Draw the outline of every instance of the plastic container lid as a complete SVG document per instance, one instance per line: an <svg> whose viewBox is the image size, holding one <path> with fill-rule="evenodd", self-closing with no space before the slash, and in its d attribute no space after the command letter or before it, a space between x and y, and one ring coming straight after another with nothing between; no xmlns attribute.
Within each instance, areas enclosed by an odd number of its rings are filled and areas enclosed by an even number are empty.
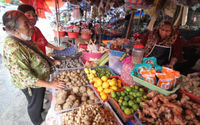
<svg viewBox="0 0 200 125"><path fill-rule="evenodd" d="M145 47L141 44L137 45L134 45L134 48L143 48Z"/></svg>

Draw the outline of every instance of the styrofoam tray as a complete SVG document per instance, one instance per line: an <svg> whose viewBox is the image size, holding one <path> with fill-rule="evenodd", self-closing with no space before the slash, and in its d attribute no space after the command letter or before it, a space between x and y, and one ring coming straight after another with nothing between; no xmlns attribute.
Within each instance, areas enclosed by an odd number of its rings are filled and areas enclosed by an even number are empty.
<svg viewBox="0 0 200 125"><path fill-rule="evenodd" d="M71 108L69 109L65 109L57 111L55 111L55 99L56 91L57 90L53 89L52 94L53 98L52 101L52 105L53 109L56 114L70 111L74 110L80 108L78 107ZM92 89L99 100L99 102L91 103L94 104L98 104L102 103L101 98L98 96L93 88L94 87L92 87L89 85L86 86L89 87ZM64 89L67 91L71 91L71 89L66 89L68 90Z"/></svg>
<svg viewBox="0 0 200 125"><path fill-rule="evenodd" d="M50 75L50 81L51 81L60 73L66 71L80 70L84 70L84 68L82 67L78 68L74 68L62 70L57 70L53 73ZM90 85L89 81L85 72L84 72L86 79L87 77L88 83L87 85ZM70 88L65 88L65 90L68 90L72 88Z"/></svg>
<svg viewBox="0 0 200 125"><path fill-rule="evenodd" d="M80 67L67 68L62 68L56 67L56 71L63 71L73 69L71 70L76 69L80 69L84 68L84 64L82 60L80 59L82 58L79 58L79 62L80 62L82 66Z"/></svg>
<svg viewBox="0 0 200 125"><path fill-rule="evenodd" d="M103 106L110 109L111 113L113 113L114 116L118 124L119 125L123 125L122 121L120 119L116 114L108 102L104 102L106 103L100 103L104 105ZM57 125L63 125L62 122L62 118L64 114L62 113L58 113L60 114L57 114L56 120L57 118L56 122L57 120Z"/></svg>

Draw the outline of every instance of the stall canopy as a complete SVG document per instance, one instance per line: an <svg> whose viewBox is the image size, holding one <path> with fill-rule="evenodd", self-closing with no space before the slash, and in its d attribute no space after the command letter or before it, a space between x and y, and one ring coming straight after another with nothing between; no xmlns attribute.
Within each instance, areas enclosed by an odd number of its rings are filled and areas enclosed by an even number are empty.
<svg viewBox="0 0 200 125"><path fill-rule="evenodd" d="M59 5L59 7L62 7L63 6L65 2L62 2L62 0L19 0L25 4L27 4L32 5L35 9L39 17L44 18L46 18L45 13L46 12L52 13L50 9L49 8L50 6L55 7L55 5L56 1ZM11 3L11 0L6 0L6 2Z"/></svg>

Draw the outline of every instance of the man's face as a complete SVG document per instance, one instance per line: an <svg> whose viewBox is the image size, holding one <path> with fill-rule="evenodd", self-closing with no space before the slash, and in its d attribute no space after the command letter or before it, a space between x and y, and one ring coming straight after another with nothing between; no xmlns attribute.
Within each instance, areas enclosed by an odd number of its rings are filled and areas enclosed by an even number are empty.
<svg viewBox="0 0 200 125"><path fill-rule="evenodd" d="M35 25L37 20L36 15L34 12L35 11L30 10L32 11L28 11L24 13L25 15L29 20L32 26L34 26Z"/></svg>
<svg viewBox="0 0 200 125"><path fill-rule="evenodd" d="M172 31L171 26L167 25L165 25L159 29L159 32L161 39L165 39L171 35L171 29Z"/></svg>

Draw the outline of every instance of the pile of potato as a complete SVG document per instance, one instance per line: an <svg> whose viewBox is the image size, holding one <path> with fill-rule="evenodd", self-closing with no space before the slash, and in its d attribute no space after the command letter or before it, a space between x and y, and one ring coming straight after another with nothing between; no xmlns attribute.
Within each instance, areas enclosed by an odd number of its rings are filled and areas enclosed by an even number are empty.
<svg viewBox="0 0 200 125"><path fill-rule="evenodd" d="M64 113L62 118L60 119L62 120L61 123L63 125L117 125L117 123L115 119L113 114L111 114L110 110L106 108L104 108L98 105L84 105L79 108L79 109Z"/></svg>
<svg viewBox="0 0 200 125"><path fill-rule="evenodd" d="M186 76L188 77L183 77L182 82L182 86L181 86L184 90L193 94L200 97L200 77L198 76Z"/></svg>
<svg viewBox="0 0 200 125"><path fill-rule="evenodd" d="M61 65L58 66L58 68L72 68L83 67L83 63L78 59L77 58L73 59L74 58L68 58L70 59L63 60L61 61Z"/></svg>
<svg viewBox="0 0 200 125"><path fill-rule="evenodd" d="M72 91L59 90L56 92L55 99L55 109L56 111L78 107L84 104L91 104L97 102L99 102L100 101L91 88L87 86L82 86L80 87L74 87L73 86Z"/></svg>
<svg viewBox="0 0 200 125"><path fill-rule="evenodd" d="M87 76L85 74L83 70L73 70L71 71L67 70L65 71L60 73L53 79L56 80L62 81L66 83L66 88L72 88L74 86L78 86L78 87L86 85L90 84L89 83L88 79L87 81Z"/></svg>

